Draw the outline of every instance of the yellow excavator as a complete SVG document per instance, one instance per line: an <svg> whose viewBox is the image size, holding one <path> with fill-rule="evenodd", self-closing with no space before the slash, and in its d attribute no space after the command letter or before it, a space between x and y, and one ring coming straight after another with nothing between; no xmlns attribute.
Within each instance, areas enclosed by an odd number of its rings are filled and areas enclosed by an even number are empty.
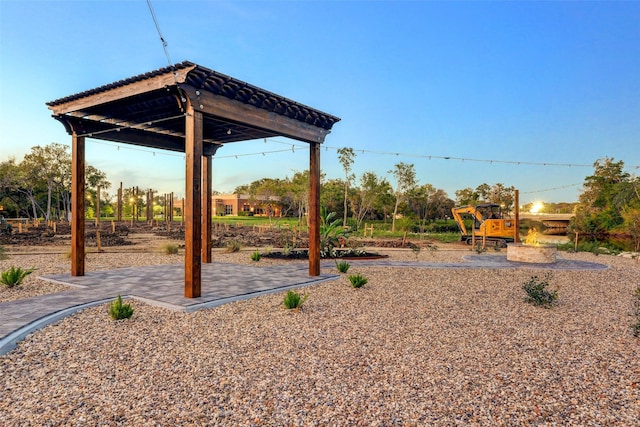
<svg viewBox="0 0 640 427"><path fill-rule="evenodd" d="M508 218L503 218L502 208L496 204L481 204L476 206L465 206L452 208L452 214L462 234L461 241L471 245L475 235L476 242L482 242L483 238L488 244L492 244L498 247L505 247L508 242L514 242L516 230L516 224L515 220ZM463 216L468 216L472 216L473 222L470 234L464 222Z"/></svg>

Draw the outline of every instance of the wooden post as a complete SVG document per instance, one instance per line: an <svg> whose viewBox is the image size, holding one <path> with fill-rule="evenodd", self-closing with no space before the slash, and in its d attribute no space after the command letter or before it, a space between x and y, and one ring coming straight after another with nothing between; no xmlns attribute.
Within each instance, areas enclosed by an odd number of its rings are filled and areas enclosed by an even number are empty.
<svg viewBox="0 0 640 427"><path fill-rule="evenodd" d="M96 227L99 227L100 223L100 213L101 209L100 202L100 198L101 186L99 185L97 186L96 205L96 209L95 216L96 214L95 223Z"/></svg>
<svg viewBox="0 0 640 427"><path fill-rule="evenodd" d="M202 163L202 240L202 263L212 263L212 224L211 207L212 185L212 156L203 156Z"/></svg>
<svg viewBox="0 0 640 427"><path fill-rule="evenodd" d="M519 225L520 227L519 220L519 190L516 189L514 192L515 215L515 221L514 228L515 226L514 235L514 243L518 243L520 242L519 231Z"/></svg>
<svg viewBox="0 0 640 427"><path fill-rule="evenodd" d="M183 217L185 225L185 298L196 298L201 296L201 234L202 208L201 204L202 196L201 188L202 178L202 168L203 146L202 136L203 130L203 116L201 112L194 110L192 106L188 104L185 122L186 193Z"/></svg>
<svg viewBox="0 0 640 427"><path fill-rule="evenodd" d="M85 138L80 136L74 131L72 135L72 187L71 202L72 206L71 243L71 276L84 276L85 270L85 217L84 213L85 209Z"/></svg>
<svg viewBox="0 0 640 427"><path fill-rule="evenodd" d="M120 186L117 193L117 216L116 218L118 222L122 221L122 217L123 199L122 201L123 195L123 191L122 182L120 182Z"/></svg>
<svg viewBox="0 0 640 427"><path fill-rule="evenodd" d="M97 252L102 252L101 238L101 234L99 229L97 229L96 232Z"/></svg>
<svg viewBox="0 0 640 427"><path fill-rule="evenodd" d="M320 143L310 143L310 160L309 217L309 276L320 276Z"/></svg>

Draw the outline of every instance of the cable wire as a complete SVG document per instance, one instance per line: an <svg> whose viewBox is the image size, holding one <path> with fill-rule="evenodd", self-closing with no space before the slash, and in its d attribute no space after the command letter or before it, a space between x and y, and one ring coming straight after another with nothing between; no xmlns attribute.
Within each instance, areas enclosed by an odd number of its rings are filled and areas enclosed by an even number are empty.
<svg viewBox="0 0 640 427"><path fill-rule="evenodd" d="M164 38L161 31L159 24L152 5L151 0L147 0L148 7L156 28L162 44L168 63L169 67L173 67L173 63L171 60L168 49L168 44Z"/></svg>

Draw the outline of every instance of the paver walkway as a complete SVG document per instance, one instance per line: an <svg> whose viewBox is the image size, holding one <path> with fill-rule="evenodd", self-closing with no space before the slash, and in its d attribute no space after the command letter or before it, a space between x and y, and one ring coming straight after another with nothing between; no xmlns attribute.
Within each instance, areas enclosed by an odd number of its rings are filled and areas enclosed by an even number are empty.
<svg viewBox="0 0 640 427"><path fill-rule="evenodd" d="M0 356L14 348L17 342L33 331L82 309L110 301L119 295L135 298L154 305L190 312L260 295L318 283L334 279L336 274L323 274L317 277L308 276L308 263L292 263L274 266L261 267L216 262L202 265L201 298L184 298L184 264L158 265L89 272L84 276L75 277L68 274L46 276L41 279L62 283L77 288L69 291L45 295L14 301L0 303ZM529 264L507 261L505 256L470 255L465 257L465 263L438 263L393 261L384 259L363 261L350 260L350 264L366 266L466 269L471 268L522 268L570 270L606 269L605 265L581 261L559 260L554 264ZM321 265L324 272L335 268L334 261L324 261Z"/></svg>

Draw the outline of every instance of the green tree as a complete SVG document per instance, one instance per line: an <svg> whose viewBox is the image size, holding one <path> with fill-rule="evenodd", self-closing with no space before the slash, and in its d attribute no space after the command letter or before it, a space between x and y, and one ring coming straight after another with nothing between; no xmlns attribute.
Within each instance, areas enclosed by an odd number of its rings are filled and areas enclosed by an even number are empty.
<svg viewBox="0 0 640 427"><path fill-rule="evenodd" d="M343 196L345 185L342 179L329 179L323 182L322 181L320 196L320 204L325 207L328 212L333 212L340 219L343 215L342 209L344 209L343 200Z"/></svg>
<svg viewBox="0 0 640 427"><path fill-rule="evenodd" d="M364 172L360 179L360 186L351 196L351 207L357 222L357 228L359 229L365 217L376 209L376 202L379 207L385 205L383 201L386 195L388 200L391 197L392 189L388 181L383 177L379 177L373 172Z"/></svg>
<svg viewBox="0 0 640 427"><path fill-rule="evenodd" d="M583 191L579 197L579 206L571 224L572 229L580 232L594 234L602 234L623 224L624 220L622 213L625 208L639 206L640 202L637 189L638 180L631 177L629 173L624 171L624 162L605 157L594 162L594 175L586 176L583 187Z"/></svg>
<svg viewBox="0 0 640 427"><path fill-rule="evenodd" d="M406 164L402 162L395 165L395 169L388 171L392 173L396 181L395 198L395 202L392 220L392 232L395 231L395 222L399 205L406 197L407 193L413 189L416 185L416 173L413 164Z"/></svg>
<svg viewBox="0 0 640 427"><path fill-rule="evenodd" d="M456 201L457 206L463 206L470 205L474 206L478 204L480 199L480 196L477 191L469 187L463 189L455 191Z"/></svg>
<svg viewBox="0 0 640 427"><path fill-rule="evenodd" d="M635 208L627 207L622 211L623 223L625 227L625 230L629 233L633 240L634 244L634 249L636 252L640 251L640 208Z"/></svg>
<svg viewBox="0 0 640 427"><path fill-rule="evenodd" d="M355 179L355 175L351 173L351 167L354 162L355 154L352 148L345 147L337 150L339 156L339 160L345 172L344 188L343 209L343 227L347 226L347 216L348 210L347 206L348 196L348 191L350 183Z"/></svg>
<svg viewBox="0 0 640 427"><path fill-rule="evenodd" d="M56 189L63 185L66 177L71 175L71 154L68 147L57 143L53 143L43 147L39 146L32 147L31 152L25 155L21 164L21 168L25 174L23 178L27 179L36 187L46 188L46 209L43 210L45 220L51 219L51 212L53 197Z"/></svg>

